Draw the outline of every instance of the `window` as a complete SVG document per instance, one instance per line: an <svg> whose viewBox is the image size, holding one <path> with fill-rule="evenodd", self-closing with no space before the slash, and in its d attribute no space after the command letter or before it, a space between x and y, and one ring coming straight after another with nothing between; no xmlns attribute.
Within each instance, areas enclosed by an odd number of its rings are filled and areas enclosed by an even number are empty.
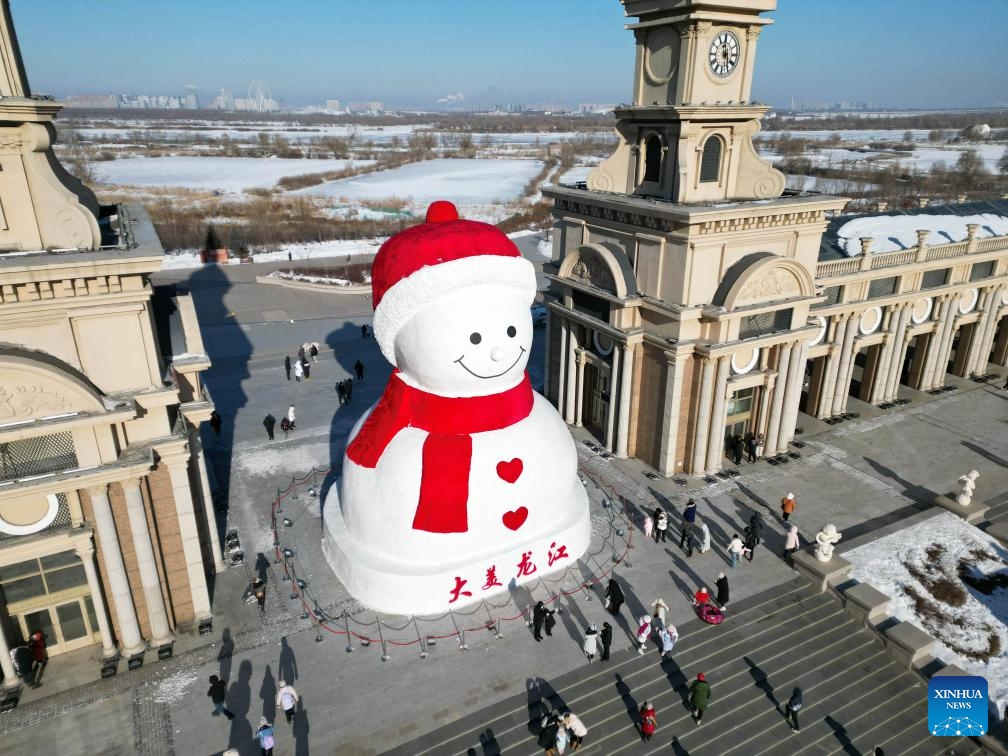
<svg viewBox="0 0 1008 756"><path fill-rule="evenodd" d="M945 269L933 270L924 272L921 285L922 289L928 289L943 286L947 283L951 269L946 267Z"/></svg>
<svg viewBox="0 0 1008 756"><path fill-rule="evenodd" d="M77 468L78 464L70 432L39 436L0 443L0 480L16 480L39 475Z"/></svg>
<svg viewBox="0 0 1008 756"><path fill-rule="evenodd" d="M0 593L8 604L52 594L88 585L86 575L82 562L73 551L17 563L0 568Z"/></svg>
<svg viewBox="0 0 1008 756"><path fill-rule="evenodd" d="M841 301L843 293L843 286L835 286L831 287L824 288L823 294L826 299L825 304L836 304Z"/></svg>
<svg viewBox="0 0 1008 756"><path fill-rule="evenodd" d="M741 317L739 338L743 339L756 337L772 333L789 330L791 326L792 310L788 309L772 311Z"/></svg>
<svg viewBox="0 0 1008 756"><path fill-rule="evenodd" d="M661 142L658 136L652 135L646 139L645 154L645 166L644 181L659 182L661 177L661 161L662 155Z"/></svg>
<svg viewBox="0 0 1008 756"><path fill-rule="evenodd" d="M717 182L720 177L720 164L722 149L722 143L721 138L715 135L708 138L704 145L701 162L699 182Z"/></svg>
<svg viewBox="0 0 1008 756"><path fill-rule="evenodd" d="M868 299L878 298L892 295L896 292L898 279L897 277L889 277L885 278L872 280L869 285Z"/></svg>
<svg viewBox="0 0 1008 756"><path fill-rule="evenodd" d="M969 281L975 281L993 276L994 271L995 261L991 260L986 262L974 264L971 268Z"/></svg>

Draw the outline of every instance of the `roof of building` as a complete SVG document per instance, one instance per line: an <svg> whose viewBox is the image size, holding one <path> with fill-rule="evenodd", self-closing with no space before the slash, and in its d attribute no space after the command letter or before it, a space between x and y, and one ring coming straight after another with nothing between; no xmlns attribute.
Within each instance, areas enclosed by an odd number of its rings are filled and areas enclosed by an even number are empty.
<svg viewBox="0 0 1008 756"><path fill-rule="evenodd" d="M822 237L818 258L821 261L844 259L850 256L846 250L845 239L837 232L852 220L901 216L940 216L944 215L965 218L972 216L989 215L1008 216L1008 199L997 199L938 205L905 209L897 209L881 212L837 215L829 221L827 228ZM947 243L963 239L944 238L939 241L932 237L931 243ZM899 249L907 246L904 242L896 242Z"/></svg>

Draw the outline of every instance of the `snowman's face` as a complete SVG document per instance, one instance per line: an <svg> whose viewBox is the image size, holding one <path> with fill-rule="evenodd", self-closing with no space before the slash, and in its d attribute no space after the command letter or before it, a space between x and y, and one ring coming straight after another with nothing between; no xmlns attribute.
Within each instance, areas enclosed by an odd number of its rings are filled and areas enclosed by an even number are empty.
<svg viewBox="0 0 1008 756"><path fill-rule="evenodd" d="M529 303L523 295L511 286L489 285L472 286L448 294L417 312L398 333L395 340L396 364L409 380L422 389L445 396L477 396L500 392L516 385L521 378L527 363L532 340L532 323Z"/></svg>

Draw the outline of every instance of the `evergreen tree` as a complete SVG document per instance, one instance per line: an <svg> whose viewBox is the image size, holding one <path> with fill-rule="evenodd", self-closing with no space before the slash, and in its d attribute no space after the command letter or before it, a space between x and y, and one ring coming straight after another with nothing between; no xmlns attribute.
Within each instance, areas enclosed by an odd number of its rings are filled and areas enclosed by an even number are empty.
<svg viewBox="0 0 1008 756"><path fill-rule="evenodd" d="M211 223L208 227L205 243L205 248L209 250L221 249L225 247L217 231Z"/></svg>

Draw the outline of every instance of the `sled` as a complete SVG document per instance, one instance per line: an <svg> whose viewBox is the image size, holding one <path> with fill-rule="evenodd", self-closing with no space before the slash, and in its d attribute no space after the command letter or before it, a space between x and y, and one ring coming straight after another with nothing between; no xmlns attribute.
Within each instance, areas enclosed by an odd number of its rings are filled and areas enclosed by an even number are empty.
<svg viewBox="0 0 1008 756"><path fill-rule="evenodd" d="M707 603L694 607L699 618L708 624L717 625L722 623L724 619L724 613L714 605Z"/></svg>

